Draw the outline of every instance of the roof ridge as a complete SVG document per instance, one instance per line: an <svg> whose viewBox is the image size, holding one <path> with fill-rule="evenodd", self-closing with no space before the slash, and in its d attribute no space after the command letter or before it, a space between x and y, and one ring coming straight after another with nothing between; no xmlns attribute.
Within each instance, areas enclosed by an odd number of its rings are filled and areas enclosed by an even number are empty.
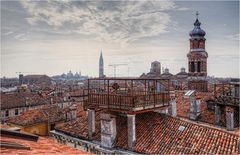
<svg viewBox="0 0 240 155"><path fill-rule="evenodd" d="M213 129L224 132L230 134L235 135L239 137L240 137L237 133L234 133L230 131L225 130L225 129L209 125L209 124L202 122L198 122L200 121L196 122L192 121L188 119L179 117L175 117L168 115L170 117L181 120L182 121L196 125L203 127L205 127Z"/></svg>

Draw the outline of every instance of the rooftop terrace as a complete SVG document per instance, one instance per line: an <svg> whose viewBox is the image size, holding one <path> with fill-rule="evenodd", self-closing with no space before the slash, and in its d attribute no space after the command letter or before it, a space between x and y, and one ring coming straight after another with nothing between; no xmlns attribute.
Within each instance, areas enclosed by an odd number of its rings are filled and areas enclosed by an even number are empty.
<svg viewBox="0 0 240 155"><path fill-rule="evenodd" d="M84 109L106 109L110 111L115 111L127 113L139 113L154 110L154 109L164 107L169 105L170 96L169 89L170 85L169 83L169 79L154 79L132 78L96 78L92 79L88 79L88 93L87 98L84 103Z"/></svg>

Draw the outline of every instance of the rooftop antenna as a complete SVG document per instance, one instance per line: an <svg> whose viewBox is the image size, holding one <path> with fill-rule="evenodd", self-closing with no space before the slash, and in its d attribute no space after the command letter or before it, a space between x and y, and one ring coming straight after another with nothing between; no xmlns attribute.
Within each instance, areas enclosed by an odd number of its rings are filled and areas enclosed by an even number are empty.
<svg viewBox="0 0 240 155"><path fill-rule="evenodd" d="M122 63L124 64L111 64L108 66L112 66L114 69L114 77L116 77L116 67L120 66L124 66L128 64Z"/></svg>

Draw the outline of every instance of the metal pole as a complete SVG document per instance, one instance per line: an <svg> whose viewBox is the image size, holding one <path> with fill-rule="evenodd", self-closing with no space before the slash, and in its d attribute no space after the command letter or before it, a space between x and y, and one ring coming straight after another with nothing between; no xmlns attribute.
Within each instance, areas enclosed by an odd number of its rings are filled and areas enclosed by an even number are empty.
<svg viewBox="0 0 240 155"><path fill-rule="evenodd" d="M169 105L170 97L170 80L168 78L168 100L167 101Z"/></svg>
<svg viewBox="0 0 240 155"><path fill-rule="evenodd" d="M108 80L108 94L107 92L108 96L108 110L109 108L109 99L110 101L109 94L109 78Z"/></svg>
<svg viewBox="0 0 240 155"><path fill-rule="evenodd" d="M216 84L214 84L214 97L216 97Z"/></svg>
<svg viewBox="0 0 240 155"><path fill-rule="evenodd" d="M147 92L146 89L146 78L145 80L145 91L144 89L145 96Z"/></svg>
<svg viewBox="0 0 240 155"><path fill-rule="evenodd" d="M155 109L156 99L156 80L154 80L154 107Z"/></svg>
<svg viewBox="0 0 240 155"><path fill-rule="evenodd" d="M105 78L104 80L104 93L105 91Z"/></svg>

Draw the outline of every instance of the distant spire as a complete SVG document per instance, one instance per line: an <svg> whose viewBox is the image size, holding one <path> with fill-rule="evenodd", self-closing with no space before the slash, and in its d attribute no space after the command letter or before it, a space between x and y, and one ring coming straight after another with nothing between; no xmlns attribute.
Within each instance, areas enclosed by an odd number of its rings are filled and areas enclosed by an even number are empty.
<svg viewBox="0 0 240 155"><path fill-rule="evenodd" d="M102 53L102 49L101 52L99 60L99 77L104 77L104 63Z"/></svg>

